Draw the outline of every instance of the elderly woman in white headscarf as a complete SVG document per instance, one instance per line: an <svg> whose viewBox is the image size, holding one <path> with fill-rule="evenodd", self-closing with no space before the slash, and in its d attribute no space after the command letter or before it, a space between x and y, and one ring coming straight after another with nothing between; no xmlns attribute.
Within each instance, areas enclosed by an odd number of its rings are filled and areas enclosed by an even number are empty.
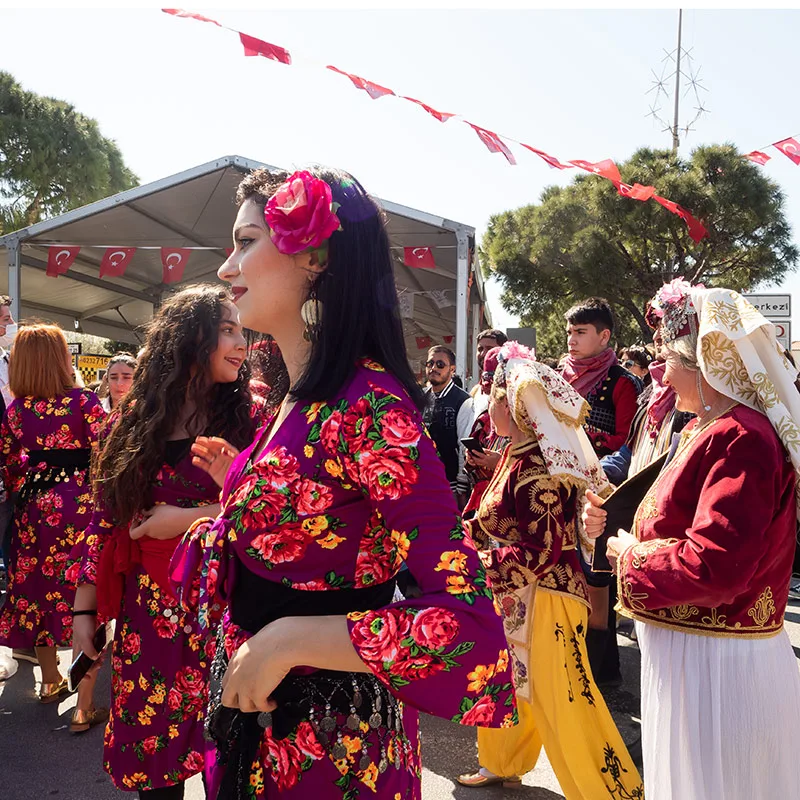
<svg viewBox="0 0 800 800"><path fill-rule="evenodd" d="M589 604L587 587L576 549L582 545L590 552L592 542L583 535L579 512L583 493L588 489L605 494L610 489L582 425L589 409L584 399L556 372L535 360L533 353L514 341L501 348L490 401L490 415L496 434L512 438L482 499L471 529L503 613L518 701L519 725L478 731L479 771L458 777L460 784L473 787L501 783L506 787L519 785L521 776L534 768L543 744L567 800L610 798L643 798L642 782L593 678L585 648ZM477 671L468 677L477 684L490 678L490 666L485 675Z"/></svg>
<svg viewBox="0 0 800 800"><path fill-rule="evenodd" d="M797 797L800 785L800 673L783 624L795 546L797 470L800 466L800 398L794 384L796 373L776 343L774 327L735 291L692 287L681 278L662 288L657 296L666 360L665 380L677 393L677 409L698 415L683 432L678 448L640 504L630 532L620 531L608 541L608 555L618 574L619 611L635 620L642 656L642 712L645 785L648 800L754 800ZM588 505L584 516L589 534L603 525L602 510Z"/></svg>

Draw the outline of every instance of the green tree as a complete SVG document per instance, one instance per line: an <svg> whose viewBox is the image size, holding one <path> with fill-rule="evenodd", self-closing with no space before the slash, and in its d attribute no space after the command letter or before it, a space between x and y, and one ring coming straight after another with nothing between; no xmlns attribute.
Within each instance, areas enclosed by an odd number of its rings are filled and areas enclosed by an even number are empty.
<svg viewBox="0 0 800 800"><path fill-rule="evenodd" d="M126 166L117 145L101 135L96 121L79 113L68 103L24 90L10 74L0 71L0 235L135 186L139 180Z"/></svg>
<svg viewBox="0 0 800 800"><path fill-rule="evenodd" d="M611 181L589 174L578 176L568 187L546 187L539 203L492 216L482 243L482 263L501 281L503 307L520 315L523 324L536 326L540 352L555 356L564 350L564 311L572 304L589 295L605 296L613 305L619 322L618 341L623 344L651 337L643 317L644 306L663 283L681 275L690 281L748 291L758 284L778 281L797 266L798 255L784 211L784 195L759 167L743 158L733 145L699 146L688 159L675 158L670 151L640 150L619 167L623 182L655 186L658 193L690 210L708 228L709 236L696 244L689 238L685 222L653 201L641 202L620 196Z"/></svg>

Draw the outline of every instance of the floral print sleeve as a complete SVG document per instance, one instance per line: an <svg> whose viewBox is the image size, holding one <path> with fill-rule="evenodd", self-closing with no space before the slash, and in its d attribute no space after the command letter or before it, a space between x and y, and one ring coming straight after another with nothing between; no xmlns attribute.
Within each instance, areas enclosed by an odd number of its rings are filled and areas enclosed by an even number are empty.
<svg viewBox="0 0 800 800"><path fill-rule="evenodd" d="M7 492L14 492L19 490L25 477L28 457L19 437L20 421L20 405L15 401L10 405L0 428L0 438L2 442L2 454L3 458L2 471L3 482Z"/></svg>
<svg viewBox="0 0 800 800"><path fill-rule="evenodd" d="M443 467L414 405L396 382L376 369L358 388L357 400L324 407L316 427L323 446L372 506L374 523L361 541L356 575L363 585L389 553L395 562L392 575L404 560L422 591L422 596L372 611L348 614L350 637L362 660L400 699L421 710L465 724L496 727L515 723L516 711L504 631L486 575L458 513Z"/></svg>
<svg viewBox="0 0 800 800"><path fill-rule="evenodd" d="M84 418L86 429L86 439L94 449L106 424L106 413L101 404L99 399L95 393L87 390L81 393L80 401L80 405Z"/></svg>

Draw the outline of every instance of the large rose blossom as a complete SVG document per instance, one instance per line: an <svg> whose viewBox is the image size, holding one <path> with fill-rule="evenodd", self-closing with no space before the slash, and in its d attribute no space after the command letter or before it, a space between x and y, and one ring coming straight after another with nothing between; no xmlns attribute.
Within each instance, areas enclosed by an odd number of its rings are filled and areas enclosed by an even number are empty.
<svg viewBox="0 0 800 800"><path fill-rule="evenodd" d="M274 489L284 489L290 486L299 479L299 463L296 457L287 451L284 446L280 446L265 454L259 462L254 466L254 470Z"/></svg>
<svg viewBox="0 0 800 800"><path fill-rule="evenodd" d="M388 661L394 661L398 658L400 651L400 642L407 636L411 626L410 615L403 610L390 608L380 612L374 611L370 612L361 620L356 623L352 630L352 640L364 661L372 663L382 663Z"/></svg>
<svg viewBox="0 0 800 800"><path fill-rule="evenodd" d="M283 494L269 491L261 493L254 493L248 501L242 516L242 525L246 528L257 528L276 524L280 518L281 513L287 502L287 497Z"/></svg>
<svg viewBox="0 0 800 800"><path fill-rule="evenodd" d="M291 789L298 783L300 772L300 765L304 761L304 757L296 746L286 739L277 740L268 735L266 739L268 751L272 764L272 773L279 791Z"/></svg>
<svg viewBox="0 0 800 800"><path fill-rule="evenodd" d="M361 483L368 489L371 498L376 501L387 499L396 500L408 493L417 480L417 469L405 450L397 447L388 447L379 451L367 450L357 456Z"/></svg>
<svg viewBox="0 0 800 800"><path fill-rule="evenodd" d="M157 615L153 621L153 626L155 630L160 638L171 639L174 637L177 631L177 624L173 622L161 615Z"/></svg>
<svg viewBox="0 0 800 800"><path fill-rule="evenodd" d="M192 750L182 759L184 768L188 771L194 773L198 773L204 769L204 756L196 751Z"/></svg>
<svg viewBox="0 0 800 800"><path fill-rule="evenodd" d="M342 427L343 419L342 415L340 411L334 411L329 418L322 423L320 431L320 437L322 445L331 453L335 453L339 445L339 435Z"/></svg>
<svg viewBox="0 0 800 800"><path fill-rule="evenodd" d="M294 485L292 499L295 510L299 516L308 516L320 514L329 509L333 501L333 496L330 488L307 478L303 478Z"/></svg>
<svg viewBox="0 0 800 800"><path fill-rule="evenodd" d="M276 531L258 535L253 539L251 544L259 553L264 560L271 564L277 564L295 561L304 555L308 544L308 538L301 527L286 525Z"/></svg>
<svg viewBox="0 0 800 800"><path fill-rule="evenodd" d="M413 446L417 444L421 435L421 431L409 412L402 408L392 408L380 420L380 429L383 437L389 445L403 447Z"/></svg>
<svg viewBox="0 0 800 800"><path fill-rule="evenodd" d="M342 425L344 434L351 452L356 452L370 445L366 435L372 430L374 424L372 407L366 398L360 397L357 402L349 407L344 416Z"/></svg>
<svg viewBox="0 0 800 800"><path fill-rule="evenodd" d="M147 755L151 755L155 754L158 750L159 740L158 736L149 736L142 741L142 746L143 750Z"/></svg>
<svg viewBox="0 0 800 800"><path fill-rule="evenodd" d="M355 584L357 588L375 585L384 583L390 579L391 575L388 560L385 556L376 555L370 552L360 551L357 557L355 580Z"/></svg>
<svg viewBox="0 0 800 800"><path fill-rule="evenodd" d="M428 678L445 669L445 663L437 657L428 655L421 655L416 657L406 656L401 656L392 666L390 670L392 674L409 681L424 679Z"/></svg>
<svg viewBox="0 0 800 800"><path fill-rule="evenodd" d="M129 633L125 638L123 644L123 652L130 654L138 653L141 648L141 640L139 634L134 632L135 633Z"/></svg>
<svg viewBox="0 0 800 800"><path fill-rule="evenodd" d="M435 649L449 645L457 637L460 627L458 619L451 611L442 608L430 607L424 609L417 614L411 627L411 635L419 646L424 648Z"/></svg>
<svg viewBox="0 0 800 800"><path fill-rule="evenodd" d="M491 723L495 713L496 703L494 699L489 695L485 695L478 700L473 707L466 712L462 717L460 721L462 725L487 726Z"/></svg>
<svg viewBox="0 0 800 800"><path fill-rule="evenodd" d="M265 206L264 217L272 240L279 252L290 255L312 248L319 248L341 226L333 207L331 187L324 181L304 170L293 173L285 183L281 185Z"/></svg>
<svg viewBox="0 0 800 800"><path fill-rule="evenodd" d="M295 745L301 752L315 760L319 760L325 756L326 752L315 736L313 729L309 722L303 720L297 728Z"/></svg>

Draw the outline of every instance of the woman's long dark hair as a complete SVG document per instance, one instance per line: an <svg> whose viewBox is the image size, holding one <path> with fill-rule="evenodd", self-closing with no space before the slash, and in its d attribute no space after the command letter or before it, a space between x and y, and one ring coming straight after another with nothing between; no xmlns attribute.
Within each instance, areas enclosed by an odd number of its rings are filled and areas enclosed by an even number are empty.
<svg viewBox="0 0 800 800"><path fill-rule="evenodd" d="M305 371L290 392L299 401L322 401L336 397L351 375L358 358L368 358L378 362L401 382L418 408L424 407L424 396L409 365L399 310L391 252L382 212L360 184L346 172L330 168L310 167L308 172L330 184L342 230L333 233L329 241L327 267L314 284L315 295L322 305L322 316L318 334L313 341L310 359ZM272 173L263 169L249 173L238 187L237 200L240 204L250 198L263 206L279 186L289 177L288 172Z"/></svg>
<svg viewBox="0 0 800 800"><path fill-rule="evenodd" d="M101 450L95 468L95 487L100 499L108 505L117 524L128 525L137 512L151 507L153 482L165 459L166 445L188 397L195 403L195 411L185 425L191 437L203 434L221 436L239 448L249 446L255 433L255 424L250 413L249 366L245 360L235 382L212 384L209 369L210 358L217 346L224 305L233 298L223 286L197 285L185 289L167 300L149 323L144 348L139 358L131 390L118 406L119 416Z"/></svg>

